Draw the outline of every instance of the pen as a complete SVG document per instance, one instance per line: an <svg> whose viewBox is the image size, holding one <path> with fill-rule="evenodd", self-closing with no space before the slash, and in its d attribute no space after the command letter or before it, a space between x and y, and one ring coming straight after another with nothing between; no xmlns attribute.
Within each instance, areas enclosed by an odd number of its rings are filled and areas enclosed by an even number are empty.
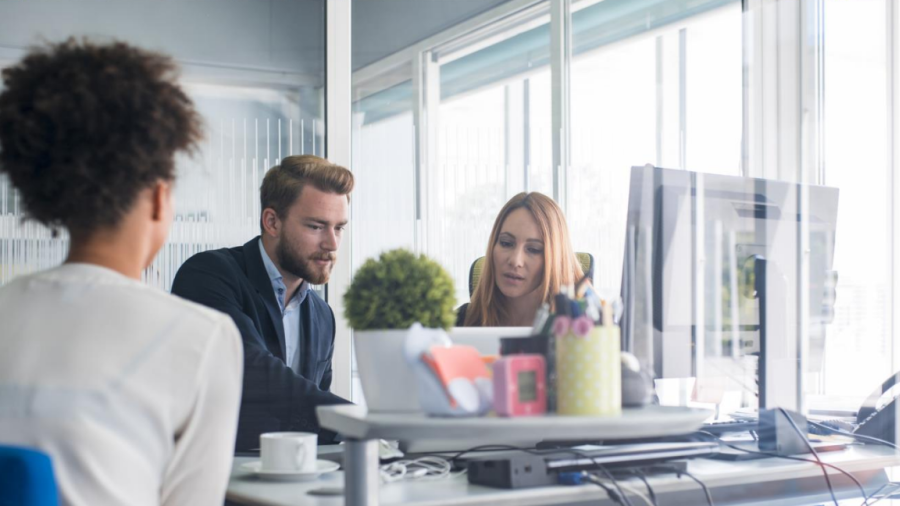
<svg viewBox="0 0 900 506"><path fill-rule="evenodd" d="M603 326L608 327L613 326L613 317L612 306L607 300L600 301L601 303Z"/></svg>
<svg viewBox="0 0 900 506"><path fill-rule="evenodd" d="M583 314L582 306L578 300L569 299L568 302L570 309L569 314L573 319L578 317Z"/></svg>
<svg viewBox="0 0 900 506"><path fill-rule="evenodd" d="M554 296L556 314L560 316L572 316L571 312L572 310L569 299L564 293L560 293Z"/></svg>
<svg viewBox="0 0 900 506"><path fill-rule="evenodd" d="M533 322L532 330L531 335L537 335L541 334L550 316L550 308L549 304L545 302L541 305L536 314L535 318Z"/></svg>

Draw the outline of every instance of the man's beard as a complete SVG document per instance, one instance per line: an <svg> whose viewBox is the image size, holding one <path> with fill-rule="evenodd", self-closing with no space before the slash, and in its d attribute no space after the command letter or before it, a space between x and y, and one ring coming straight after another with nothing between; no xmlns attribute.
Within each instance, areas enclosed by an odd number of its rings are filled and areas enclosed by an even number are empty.
<svg viewBox="0 0 900 506"><path fill-rule="evenodd" d="M276 254L280 267L284 270L301 279L306 281L311 284L318 285L327 283L336 257L334 253L321 252L313 255L307 258L302 257L291 250L287 240L281 236L276 250ZM329 265L323 268L318 268L315 261L321 259L326 259L332 261Z"/></svg>

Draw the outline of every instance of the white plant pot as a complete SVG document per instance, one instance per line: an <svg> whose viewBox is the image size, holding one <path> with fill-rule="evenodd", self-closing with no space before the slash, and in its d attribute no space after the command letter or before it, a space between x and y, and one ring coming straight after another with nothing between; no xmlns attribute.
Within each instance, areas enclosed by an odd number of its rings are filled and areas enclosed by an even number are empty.
<svg viewBox="0 0 900 506"><path fill-rule="evenodd" d="M421 412L416 379L404 356L404 348L408 330L382 330L354 331L354 346L357 363L366 403L369 410L375 412Z"/></svg>

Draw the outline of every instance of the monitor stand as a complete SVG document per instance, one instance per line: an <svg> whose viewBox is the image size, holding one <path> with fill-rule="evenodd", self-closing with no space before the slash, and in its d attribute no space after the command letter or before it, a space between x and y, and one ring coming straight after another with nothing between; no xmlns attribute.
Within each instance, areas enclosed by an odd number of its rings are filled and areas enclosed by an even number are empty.
<svg viewBox="0 0 900 506"><path fill-rule="evenodd" d="M801 413L801 358L796 325L791 325L788 319L788 282L775 263L769 262L761 256L754 256L755 288L759 304L759 341L758 374L759 410L780 407Z"/></svg>

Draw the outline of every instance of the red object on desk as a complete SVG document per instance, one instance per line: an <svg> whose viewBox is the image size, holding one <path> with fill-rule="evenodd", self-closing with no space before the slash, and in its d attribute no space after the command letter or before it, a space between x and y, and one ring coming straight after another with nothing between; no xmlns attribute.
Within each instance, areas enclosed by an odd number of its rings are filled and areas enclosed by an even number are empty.
<svg viewBox="0 0 900 506"><path fill-rule="evenodd" d="M481 378L490 379L490 374L477 350L472 346L432 346L427 353L422 355L422 359L435 373L450 398L451 406L456 407L456 401L450 393L450 386L451 382L462 379L470 381L474 385L476 379Z"/></svg>

